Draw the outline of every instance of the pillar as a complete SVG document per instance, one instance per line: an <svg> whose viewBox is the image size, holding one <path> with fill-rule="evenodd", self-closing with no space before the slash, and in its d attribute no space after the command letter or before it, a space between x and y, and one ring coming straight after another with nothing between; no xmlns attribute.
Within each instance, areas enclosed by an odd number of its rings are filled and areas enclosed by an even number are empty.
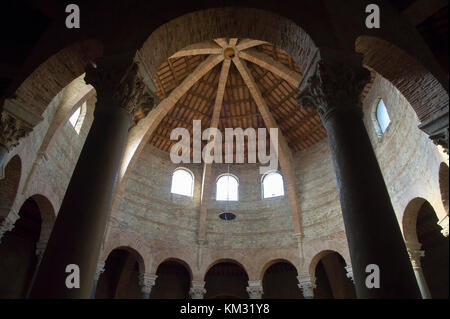
<svg viewBox="0 0 450 319"><path fill-rule="evenodd" d="M90 298L99 254L109 215L113 192L116 185L119 167L134 112L141 103L149 102L143 98L144 86L137 76L137 64L130 64L131 57L105 57L94 67L90 67L86 74L86 82L93 85L97 93L97 102L94 113L94 119L65 194L37 274L36 279L30 293L30 298ZM65 279L72 274L76 277L76 272L66 273L67 265L76 265L79 270L79 288L67 288Z"/></svg>
<svg viewBox="0 0 450 319"><path fill-rule="evenodd" d="M301 290L304 298L307 299L313 299L314 297L314 289L316 288L315 283L315 279L311 278L312 277L308 274L298 275L297 278L299 283L298 286Z"/></svg>
<svg viewBox="0 0 450 319"><path fill-rule="evenodd" d="M327 132L332 162L334 169L353 270L357 298L420 298L420 294L409 259L400 229L381 171L363 122L360 96L363 89L370 79L370 72L362 67L362 55L351 52L346 53L320 49L301 83L298 101L302 107L313 108L317 111ZM372 288L366 285L366 279L372 272L366 272L366 267L373 264L379 267L380 288Z"/></svg>
<svg viewBox="0 0 450 319"><path fill-rule="evenodd" d="M154 274L150 274L144 273L139 275L139 284L141 288L142 295L142 299L149 299L149 298L152 288L155 284L155 282L158 276Z"/></svg>
<svg viewBox="0 0 450 319"><path fill-rule="evenodd" d="M261 280L256 280L254 281L248 281L249 286L246 289L247 293L248 292L250 300L251 299L262 299L263 291Z"/></svg>
<svg viewBox="0 0 450 319"><path fill-rule="evenodd" d="M191 299L203 299L206 292L206 289L204 288L205 282L203 281L192 281L191 283L191 287L189 293Z"/></svg>
<svg viewBox="0 0 450 319"><path fill-rule="evenodd" d="M432 298L426 281L423 272L420 259L424 256L425 252L420 249L421 244L417 243L416 245L408 244L407 242L407 249L417 282L423 299L430 299Z"/></svg>

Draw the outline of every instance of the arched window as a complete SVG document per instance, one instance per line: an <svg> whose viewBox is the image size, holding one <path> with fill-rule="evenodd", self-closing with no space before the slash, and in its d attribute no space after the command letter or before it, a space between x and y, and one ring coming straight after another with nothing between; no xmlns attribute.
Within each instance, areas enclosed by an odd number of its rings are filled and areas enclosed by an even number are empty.
<svg viewBox="0 0 450 319"><path fill-rule="evenodd" d="M81 113L81 106L77 108L77 109L72 115L69 120L69 121L74 128L75 128L76 125L79 117Z"/></svg>
<svg viewBox="0 0 450 319"><path fill-rule="evenodd" d="M262 183L263 197L264 198L269 198L273 197L282 196L284 195L284 189L283 178L281 174L277 172L272 172L267 174L263 177Z"/></svg>
<svg viewBox="0 0 450 319"><path fill-rule="evenodd" d="M390 123L390 119L384 102L381 98L377 106L376 113L376 118L380 129L380 133L383 135Z"/></svg>
<svg viewBox="0 0 450 319"><path fill-rule="evenodd" d="M193 195L193 176L191 172L186 169L180 168L175 170L173 174L172 179L171 193L188 196L192 197Z"/></svg>
<svg viewBox="0 0 450 319"><path fill-rule="evenodd" d="M87 109L86 102L85 102L79 107L78 107L69 119L69 121L76 132L78 134L80 133L86 114Z"/></svg>
<svg viewBox="0 0 450 319"><path fill-rule="evenodd" d="M238 184L239 186L238 180L236 177L230 174L226 174L218 178L217 183L216 196L216 200L222 200L237 201L238 199Z"/></svg>

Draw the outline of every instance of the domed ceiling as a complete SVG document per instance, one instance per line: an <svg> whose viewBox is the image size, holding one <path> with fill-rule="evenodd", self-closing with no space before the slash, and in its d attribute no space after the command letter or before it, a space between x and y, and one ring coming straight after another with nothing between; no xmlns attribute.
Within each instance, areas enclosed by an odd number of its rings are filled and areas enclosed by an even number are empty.
<svg viewBox="0 0 450 319"><path fill-rule="evenodd" d="M326 137L326 132L317 113L300 107L295 99L299 92L297 88L303 72L286 52L269 43L256 40L231 38L233 39L219 39L189 46L171 56L160 67L153 80L157 87L156 93L162 100L168 99L173 91L187 80L188 76L200 68L213 56L222 55L223 59L203 75L195 78L194 83L176 102L174 106L157 127L149 141L149 143L164 151L170 151L171 146L178 141L170 140L170 132L177 127L187 128L192 135L193 120L201 120L202 129L209 127L218 127L224 136L225 128L263 128L267 126L260 111L261 104L266 104L268 109L290 148L294 151L305 149ZM216 115L213 114L216 106Z"/></svg>

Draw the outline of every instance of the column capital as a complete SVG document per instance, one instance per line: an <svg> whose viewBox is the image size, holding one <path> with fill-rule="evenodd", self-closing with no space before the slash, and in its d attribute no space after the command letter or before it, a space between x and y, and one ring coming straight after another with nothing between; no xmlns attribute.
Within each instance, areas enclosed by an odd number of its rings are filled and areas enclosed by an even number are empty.
<svg viewBox="0 0 450 319"><path fill-rule="evenodd" d="M421 264L420 259L425 256L425 252L423 250L417 249L407 248L407 251L411 261L413 268L421 268Z"/></svg>
<svg viewBox="0 0 450 319"><path fill-rule="evenodd" d="M203 299L205 292L206 294L206 289L204 288L205 282L203 281L192 281L191 283L191 287L189 293L190 297L193 299Z"/></svg>
<svg viewBox="0 0 450 319"><path fill-rule="evenodd" d="M249 286L246 289L247 293L248 292L250 300L251 299L261 299L261 298L263 294L263 289L261 280L255 280L253 281L248 281Z"/></svg>
<svg viewBox="0 0 450 319"><path fill-rule="evenodd" d="M301 107L308 108L312 108L316 110L324 122L327 120L330 114L337 110L359 110L361 113L361 105L360 96L363 89L370 80L370 72L362 66L362 55L352 52L341 52L323 48L319 49L310 65L299 86L300 94L297 99Z"/></svg>
<svg viewBox="0 0 450 319"><path fill-rule="evenodd" d="M445 238L449 236L449 217L447 214L445 217L438 222L439 226L442 228L441 232Z"/></svg>
<svg viewBox="0 0 450 319"><path fill-rule="evenodd" d="M145 84L138 74L138 65L133 62L124 62L122 58L110 57L100 60L96 65L87 66L85 80L87 84L91 84L96 89L99 105L105 104L106 109L116 106L122 108L132 116L139 108L144 107L149 109L153 108L154 102L152 95L148 93Z"/></svg>
<svg viewBox="0 0 450 319"><path fill-rule="evenodd" d="M348 266L345 266L346 273L346 277L352 280L352 282L354 282L353 271L352 266L350 265L346 265Z"/></svg>
<svg viewBox="0 0 450 319"><path fill-rule="evenodd" d="M312 299L314 295L314 291L313 293L314 288L316 288L315 281L309 274L304 274L297 276L297 278L299 283L298 286L302 291L303 295L305 299Z"/></svg>
<svg viewBox="0 0 450 319"><path fill-rule="evenodd" d="M156 280L158 276L154 274L145 273L141 273L140 275L139 273L139 283L142 292L149 295L153 286L155 285Z"/></svg>

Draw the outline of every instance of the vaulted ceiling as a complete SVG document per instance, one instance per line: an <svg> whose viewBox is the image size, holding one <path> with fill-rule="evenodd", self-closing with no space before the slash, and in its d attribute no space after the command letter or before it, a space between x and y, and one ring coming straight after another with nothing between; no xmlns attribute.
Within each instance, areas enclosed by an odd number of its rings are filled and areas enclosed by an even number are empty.
<svg viewBox="0 0 450 319"><path fill-rule="evenodd" d="M170 132L177 127L187 128L192 135L193 120L202 120L202 129L218 126L224 137L225 128L262 128L266 126L256 101L249 88L249 81L254 81L255 88L261 95L291 149L296 150L304 149L323 139L327 135L316 112L300 108L295 98L299 92L297 88L302 72L293 60L286 52L267 42L245 39L216 39L216 40L187 47L168 58L159 68L154 80L158 88L156 94L163 100L211 55L225 55L224 61L232 61L237 55L249 71L251 79L245 80L234 63L229 62L228 73L221 76L224 62L218 64L197 80L187 92L178 99L174 106L161 122L148 142L167 152L176 141L170 141ZM213 115L218 93L221 105L217 123L212 123Z"/></svg>

